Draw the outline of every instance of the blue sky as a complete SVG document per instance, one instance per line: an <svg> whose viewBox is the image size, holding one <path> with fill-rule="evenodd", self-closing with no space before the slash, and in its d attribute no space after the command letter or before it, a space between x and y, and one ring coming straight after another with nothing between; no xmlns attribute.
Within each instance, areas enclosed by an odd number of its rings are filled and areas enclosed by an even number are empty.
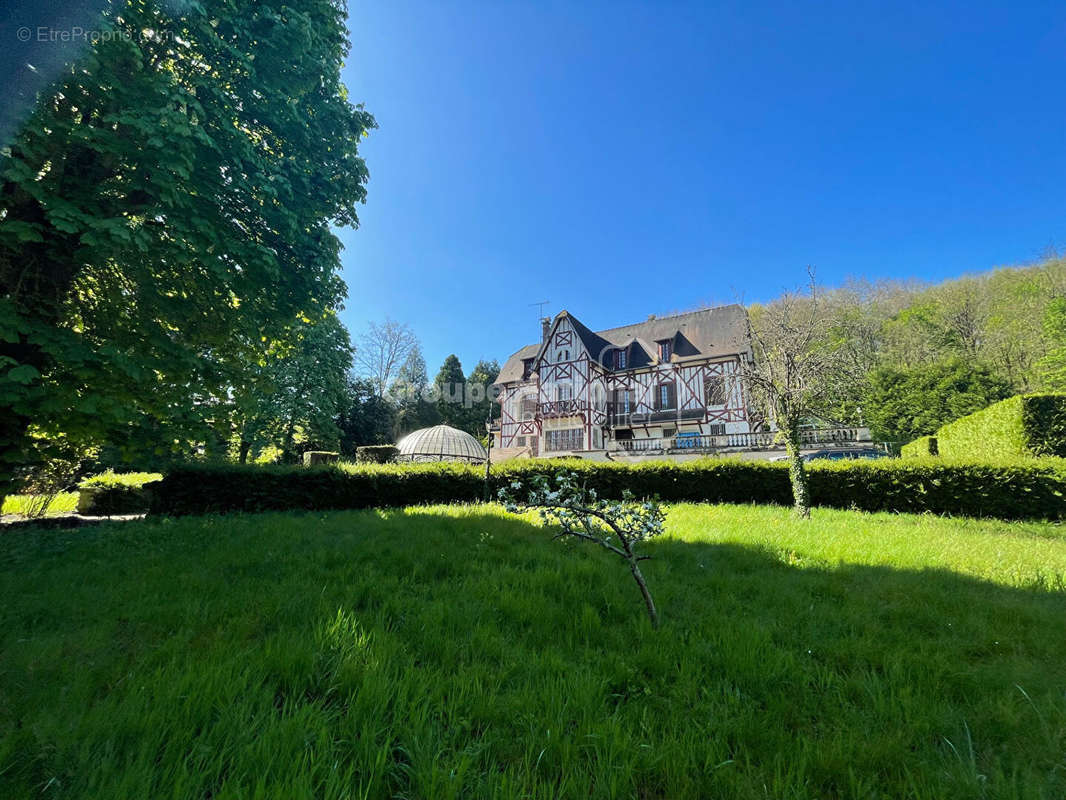
<svg viewBox="0 0 1066 800"><path fill-rule="evenodd" d="M594 330L712 303L766 299L802 281L805 264L814 264L823 283L836 284L850 276L935 279L1034 259L1066 240L1066 3L834 3L354 2L349 10L352 50L343 76L354 101L365 103L381 125L362 146L372 177L359 231L341 231L349 296L343 318L354 333L387 315L412 325L422 342L431 377L447 354L455 351L468 371L482 357L501 359L539 335L534 302L548 300L551 314L566 307Z"/></svg>

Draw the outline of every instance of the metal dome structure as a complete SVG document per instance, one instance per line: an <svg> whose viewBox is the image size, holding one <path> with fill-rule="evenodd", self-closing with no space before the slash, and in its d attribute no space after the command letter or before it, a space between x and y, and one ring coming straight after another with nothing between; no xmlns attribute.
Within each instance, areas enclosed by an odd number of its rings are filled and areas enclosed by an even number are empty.
<svg viewBox="0 0 1066 800"><path fill-rule="evenodd" d="M399 452L396 458L397 462L422 462L455 461L469 463L484 463L487 458L487 451L476 438L465 432L443 424L412 432L399 441L397 447Z"/></svg>

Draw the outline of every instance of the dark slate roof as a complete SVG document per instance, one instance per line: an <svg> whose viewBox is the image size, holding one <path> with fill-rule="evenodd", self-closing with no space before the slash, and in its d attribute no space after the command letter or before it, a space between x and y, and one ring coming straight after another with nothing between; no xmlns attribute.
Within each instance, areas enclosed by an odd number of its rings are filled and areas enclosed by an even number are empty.
<svg viewBox="0 0 1066 800"><path fill-rule="evenodd" d="M626 348L628 368L638 368L658 362L658 341L671 340L673 353L680 359L695 357L711 358L750 352L746 310L738 304L723 306L668 316L651 318L643 322L593 332L567 311L561 311L556 320L565 315L571 322L589 353L609 368L613 367L611 355L615 349ZM544 344L527 345L507 359L497 379L498 385L522 380L523 359L538 357Z"/></svg>
<svg viewBox="0 0 1066 800"><path fill-rule="evenodd" d="M523 360L535 358L540 348L539 344L525 346L510 356L502 367L494 385L499 385L521 381L523 376Z"/></svg>

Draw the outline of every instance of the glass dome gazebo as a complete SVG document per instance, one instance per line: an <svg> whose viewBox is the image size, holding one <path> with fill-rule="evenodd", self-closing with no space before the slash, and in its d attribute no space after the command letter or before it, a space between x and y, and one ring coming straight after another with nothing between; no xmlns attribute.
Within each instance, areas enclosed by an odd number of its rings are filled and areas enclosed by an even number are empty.
<svg viewBox="0 0 1066 800"><path fill-rule="evenodd" d="M397 462L420 463L444 461L452 461L468 463L483 463L488 459L486 450L477 439L468 433L443 424L412 432L399 441L397 447L399 451L395 459Z"/></svg>

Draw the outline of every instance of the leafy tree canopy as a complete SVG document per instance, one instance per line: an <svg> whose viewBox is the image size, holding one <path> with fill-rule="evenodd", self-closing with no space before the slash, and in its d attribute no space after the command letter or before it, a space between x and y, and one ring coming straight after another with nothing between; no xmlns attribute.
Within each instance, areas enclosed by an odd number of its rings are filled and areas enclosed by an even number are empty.
<svg viewBox="0 0 1066 800"><path fill-rule="evenodd" d="M368 112L350 104L339 76L348 45L341 2L309 0L296 6L263 0L202 0L196 3L127 2L112 5L103 22L119 35L99 38L44 95L4 154L0 172L0 396L0 474L24 457L30 421L88 439L154 429L157 444L180 449L205 436L215 404L239 363L258 363L296 320L316 320L336 306L346 292L339 276L339 244L329 225L357 226L356 204L365 200L368 173L356 146L376 122Z"/></svg>

